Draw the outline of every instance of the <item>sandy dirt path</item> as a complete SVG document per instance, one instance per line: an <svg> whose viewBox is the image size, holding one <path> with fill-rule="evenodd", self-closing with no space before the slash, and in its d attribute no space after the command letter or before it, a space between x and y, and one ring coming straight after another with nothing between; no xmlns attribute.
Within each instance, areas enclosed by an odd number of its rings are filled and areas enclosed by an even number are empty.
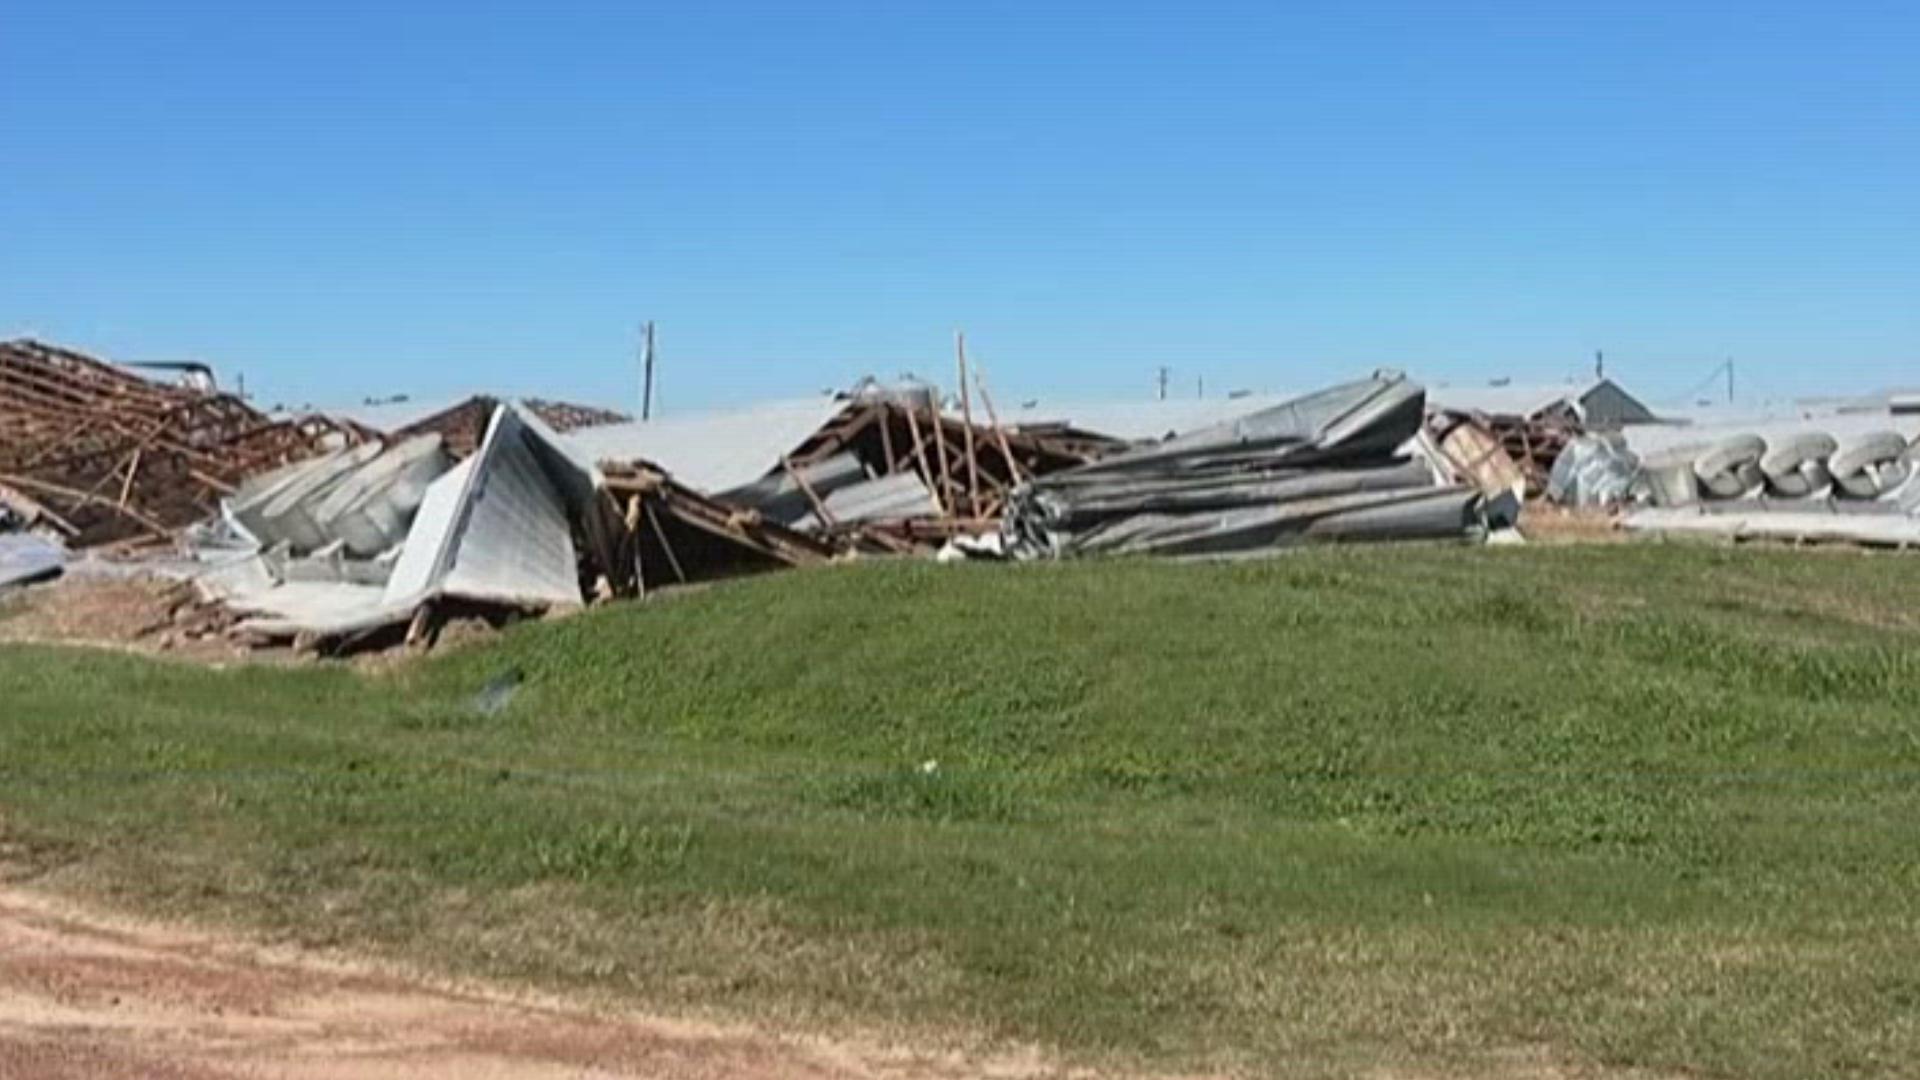
<svg viewBox="0 0 1920 1080"><path fill-rule="evenodd" d="M442 988L394 974L261 948L208 933L120 921L29 892L0 889L0 1076L13 1080L94 1080L106 1077L148 1077L160 1080L463 1080L644 1077L934 1080L962 1077L1035 1077L1068 1075L1035 1058L990 1061L903 1052L627 1015L607 1015L488 990Z"/></svg>

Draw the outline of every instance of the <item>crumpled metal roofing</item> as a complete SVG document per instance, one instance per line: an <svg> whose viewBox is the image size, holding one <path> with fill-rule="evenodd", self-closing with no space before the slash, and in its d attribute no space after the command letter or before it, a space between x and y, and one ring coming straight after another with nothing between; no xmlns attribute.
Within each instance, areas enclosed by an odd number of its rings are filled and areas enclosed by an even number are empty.
<svg viewBox="0 0 1920 1080"><path fill-rule="evenodd" d="M374 557L404 539L410 521L427 485L451 465L438 435L426 435L388 446L376 440L250 479L226 504L235 521L263 546L286 544L301 552L311 552L342 541L354 555Z"/></svg>
<svg viewBox="0 0 1920 1080"><path fill-rule="evenodd" d="M941 512L932 492L915 472L903 472L837 488L823 496L822 505L834 525L849 525L872 521L903 521L938 517ZM810 512L791 524L795 528L806 531L821 529L825 525L816 514Z"/></svg>
<svg viewBox="0 0 1920 1080"><path fill-rule="evenodd" d="M1416 444L1425 416L1425 392L1401 375L1384 373L1275 406L1214 426L1035 480L1016 493L1006 522L1016 551L1059 556L1107 553L1214 554L1244 552L1310 540L1357 540L1463 536L1482 523L1483 496L1475 489L1447 484L1425 455L1403 452Z"/></svg>
<svg viewBox="0 0 1920 1080"><path fill-rule="evenodd" d="M573 530L576 521L588 538L610 536L611 503L601 497L605 479L531 412L516 404L498 407L479 451L429 485L388 581L376 597L370 589L338 586L281 594L285 586L249 601L258 609L276 611L273 616L247 621L241 628L271 635L310 634L320 636L348 634L403 621L424 603L443 597L530 607L569 606L583 604ZM596 558L605 561L609 552L597 551Z"/></svg>

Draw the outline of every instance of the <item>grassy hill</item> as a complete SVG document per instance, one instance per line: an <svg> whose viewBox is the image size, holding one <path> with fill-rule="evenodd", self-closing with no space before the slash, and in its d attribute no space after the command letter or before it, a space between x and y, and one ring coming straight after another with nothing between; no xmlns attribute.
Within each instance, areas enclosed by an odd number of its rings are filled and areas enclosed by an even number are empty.
<svg viewBox="0 0 1920 1080"><path fill-rule="evenodd" d="M1035 1040L1085 1062L1320 1076L1405 1067L1486 1074L1520 1061L1742 1077L1886 1076L1913 1071L1920 1041L1920 563L1898 557L1647 547L1318 551L1255 564L873 565L791 573L515 630L503 640L370 677L344 668L211 670L76 651L0 648L0 868L41 885L116 902L674 1010L934 1037ZM524 680L503 710L479 708L475 694L506 671Z"/></svg>

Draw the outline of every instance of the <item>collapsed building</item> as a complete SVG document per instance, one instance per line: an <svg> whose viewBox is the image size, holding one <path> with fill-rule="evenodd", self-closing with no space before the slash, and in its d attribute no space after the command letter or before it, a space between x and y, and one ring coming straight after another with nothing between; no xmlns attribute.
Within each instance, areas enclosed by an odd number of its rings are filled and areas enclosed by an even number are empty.
<svg viewBox="0 0 1920 1080"><path fill-rule="evenodd" d="M65 473L20 468L0 476L14 522L69 530L77 547L120 532L170 540L179 550L147 565L190 580L212 630L250 641L337 650L388 641L430 641L446 620L476 616L496 622L745 573L888 555L1072 558L1102 555L1241 555L1307 543L1477 538L1514 521L1521 482L1489 457L1468 468L1428 424L1434 412L1422 386L1391 371L1300 397L1211 401L1182 409L1125 406L1003 417L980 380L949 395L917 379L889 385L869 379L840 394L637 423L609 410L479 395L436 407L396 401L330 415L267 416L213 389L165 387L80 356L78 381L116 399L117 440L97 450L96 473L78 471L75 448L46 438L26 464L56 462ZM188 457L186 493L159 483L170 472L145 470L154 446ZM134 423L153 416L223 415L229 424L184 428ZM75 493L47 507L35 492ZM127 494L105 497L115 479ZM17 409L5 421L26 428Z"/></svg>

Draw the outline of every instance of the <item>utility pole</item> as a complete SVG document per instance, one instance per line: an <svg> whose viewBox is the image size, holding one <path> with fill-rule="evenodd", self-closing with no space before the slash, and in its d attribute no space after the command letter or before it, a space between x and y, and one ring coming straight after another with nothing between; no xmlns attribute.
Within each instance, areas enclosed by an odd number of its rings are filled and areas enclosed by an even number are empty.
<svg viewBox="0 0 1920 1080"><path fill-rule="evenodd" d="M644 326L643 367L643 381L641 411L641 419L645 421L650 419L654 380L655 360L655 344L654 323L649 319Z"/></svg>
<svg viewBox="0 0 1920 1080"><path fill-rule="evenodd" d="M1726 362L1727 386L1727 398L1729 406L1735 403L1735 366L1733 357L1729 357Z"/></svg>
<svg viewBox="0 0 1920 1080"><path fill-rule="evenodd" d="M1170 368L1162 364L1157 370L1157 398L1163 402L1166 398Z"/></svg>
<svg viewBox="0 0 1920 1080"><path fill-rule="evenodd" d="M1204 398L1204 374L1196 376L1196 398Z"/></svg>

